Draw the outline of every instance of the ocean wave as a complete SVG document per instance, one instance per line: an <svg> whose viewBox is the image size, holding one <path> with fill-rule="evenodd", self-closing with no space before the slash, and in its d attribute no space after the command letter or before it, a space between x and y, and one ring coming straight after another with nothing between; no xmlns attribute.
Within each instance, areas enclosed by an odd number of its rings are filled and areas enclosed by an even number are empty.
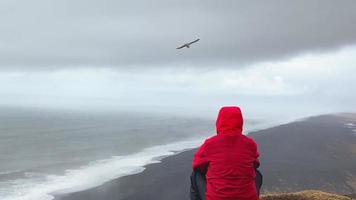
<svg viewBox="0 0 356 200"><path fill-rule="evenodd" d="M356 136L356 129L353 128L356 128L356 124L352 123L344 123L344 124L347 128L352 129L352 131Z"/></svg>
<svg viewBox="0 0 356 200"><path fill-rule="evenodd" d="M350 123L345 123L344 125L347 127L351 128L356 127L356 124Z"/></svg>
<svg viewBox="0 0 356 200"><path fill-rule="evenodd" d="M40 175L31 173L27 173L27 179L18 179L7 183L11 185L7 192L2 191L1 199L6 200L49 200L54 199L54 195L85 190L102 184L109 181L123 176L140 173L140 172L144 171L146 165L160 162L161 159L178 153L179 152L197 147L203 140L203 138L198 138L187 141L184 141L162 145L147 148L140 152L124 156L114 156L108 159L99 160L77 169L66 170L64 175Z"/></svg>

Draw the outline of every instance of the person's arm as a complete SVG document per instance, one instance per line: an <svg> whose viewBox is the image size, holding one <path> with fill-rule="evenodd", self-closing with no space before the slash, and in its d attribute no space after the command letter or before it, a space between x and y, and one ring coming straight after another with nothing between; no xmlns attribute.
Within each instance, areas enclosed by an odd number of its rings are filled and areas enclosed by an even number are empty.
<svg viewBox="0 0 356 200"><path fill-rule="evenodd" d="M195 154L193 159L193 163L192 166L193 170L199 169L201 171L205 171L206 168L208 164L208 160L206 148L207 144L207 141L205 141L198 150Z"/></svg>
<svg viewBox="0 0 356 200"><path fill-rule="evenodd" d="M259 156L259 154L256 142L254 140L253 143L253 148L255 161L254 159L254 166L256 170L260 165Z"/></svg>
<svg viewBox="0 0 356 200"><path fill-rule="evenodd" d="M256 169L259 168L260 164L260 162L258 158L257 157L256 160L254 162L254 166ZM256 156L258 157L258 155Z"/></svg>

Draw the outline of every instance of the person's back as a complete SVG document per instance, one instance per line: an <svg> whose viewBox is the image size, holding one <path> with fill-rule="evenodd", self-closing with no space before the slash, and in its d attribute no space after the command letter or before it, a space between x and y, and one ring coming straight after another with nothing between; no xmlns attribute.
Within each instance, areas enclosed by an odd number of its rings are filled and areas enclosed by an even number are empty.
<svg viewBox="0 0 356 200"><path fill-rule="evenodd" d="M248 200L255 200L259 199L257 193L255 183L255 167L259 166L257 147L256 143L251 139L243 135L242 134L242 130L243 120L241 112L238 107L225 107L220 110L216 124L217 132L218 134L206 140L195 155L193 162L193 169L207 170L206 177L207 184L206 199L209 200L227 200L231 199Z"/></svg>

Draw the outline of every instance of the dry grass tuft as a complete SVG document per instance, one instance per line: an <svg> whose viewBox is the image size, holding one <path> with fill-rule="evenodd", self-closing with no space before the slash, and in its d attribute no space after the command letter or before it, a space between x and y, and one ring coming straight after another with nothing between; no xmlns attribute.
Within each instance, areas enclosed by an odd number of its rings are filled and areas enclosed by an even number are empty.
<svg viewBox="0 0 356 200"><path fill-rule="evenodd" d="M261 200L351 200L352 198L344 196L337 195L329 193L319 191L315 190L305 190L307 191L303 191L294 193L286 193L274 194L270 194L262 195Z"/></svg>

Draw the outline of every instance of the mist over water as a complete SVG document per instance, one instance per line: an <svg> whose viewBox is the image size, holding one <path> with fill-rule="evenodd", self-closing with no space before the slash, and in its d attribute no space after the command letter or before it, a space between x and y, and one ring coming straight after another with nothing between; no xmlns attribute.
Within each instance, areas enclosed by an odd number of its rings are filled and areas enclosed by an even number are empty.
<svg viewBox="0 0 356 200"><path fill-rule="evenodd" d="M181 119L175 117L143 114L139 115L130 113L68 113L70 112L57 113L49 111L41 111L17 109L1 109L0 119L1 123L0 129L1 137L0 146L4 162L0 167L4 171L11 171L20 165L27 170L37 171L40 167L41 170L66 169L66 165L83 164L101 158L106 158L114 155L118 156L137 152L147 147L165 143L174 142L189 138L211 133L213 130L212 124L208 120L194 119Z"/></svg>

